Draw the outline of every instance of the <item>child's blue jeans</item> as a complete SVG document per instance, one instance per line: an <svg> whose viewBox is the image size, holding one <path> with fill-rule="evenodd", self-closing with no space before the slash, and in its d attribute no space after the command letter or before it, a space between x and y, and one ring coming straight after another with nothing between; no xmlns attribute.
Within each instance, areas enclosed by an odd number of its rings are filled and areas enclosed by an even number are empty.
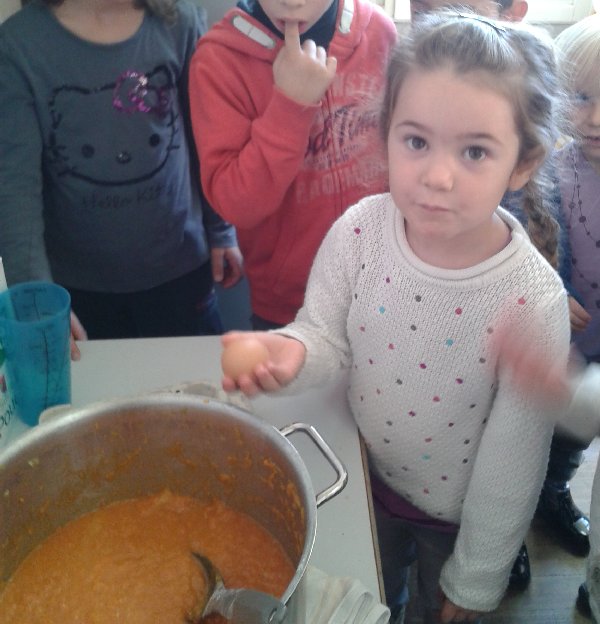
<svg viewBox="0 0 600 624"><path fill-rule="evenodd" d="M410 567L416 560L418 569L417 580L418 593L417 600L417 609L421 611L424 624L439 624L440 603L439 582L442 566L452 553L457 533L440 531L410 523L391 514L375 499L374 504L384 585L388 605L393 612L396 607L406 605L408 614L415 610L414 600L409 603L409 595L408 586Z"/></svg>

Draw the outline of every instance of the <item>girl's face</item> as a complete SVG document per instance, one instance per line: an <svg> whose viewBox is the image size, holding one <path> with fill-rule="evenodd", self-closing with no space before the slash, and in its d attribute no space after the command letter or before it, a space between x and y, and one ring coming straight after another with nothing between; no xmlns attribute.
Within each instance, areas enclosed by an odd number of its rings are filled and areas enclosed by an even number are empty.
<svg viewBox="0 0 600 624"><path fill-rule="evenodd" d="M285 22L297 22L300 34L304 33L314 25L331 5L334 0L259 0L259 3L267 16L275 26L281 33L285 33Z"/></svg>
<svg viewBox="0 0 600 624"><path fill-rule="evenodd" d="M401 87L392 115L388 139L388 154L391 195L405 218L408 241L420 241L420 246L439 243L440 247L462 249L471 244L479 245L490 233L496 209L506 189L516 190L526 183L535 166L517 165L519 142L512 106L508 99L475 79L473 74L459 77L451 68L410 71Z"/></svg>
<svg viewBox="0 0 600 624"><path fill-rule="evenodd" d="M573 120L577 134L577 140L586 158L595 170L600 173L600 85L596 89L580 90L575 96Z"/></svg>

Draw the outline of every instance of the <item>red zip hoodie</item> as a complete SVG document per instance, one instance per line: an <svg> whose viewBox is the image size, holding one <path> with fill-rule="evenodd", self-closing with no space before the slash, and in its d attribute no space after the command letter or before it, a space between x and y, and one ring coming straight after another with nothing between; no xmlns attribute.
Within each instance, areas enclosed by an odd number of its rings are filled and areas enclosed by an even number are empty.
<svg viewBox="0 0 600 624"><path fill-rule="evenodd" d="M310 268L319 246L333 222L350 206L365 196L388 190L384 145L379 136L378 121L388 55L397 37L394 22L369 0L340 0L335 33L328 47L328 54L337 58L337 74L319 105L305 106L290 99L274 87L272 64L284 42L241 9L232 9L200 39L190 67L190 96L193 130L200 157L203 191L214 209L236 227L250 287L252 312L279 325L292 321L302 302Z"/></svg>

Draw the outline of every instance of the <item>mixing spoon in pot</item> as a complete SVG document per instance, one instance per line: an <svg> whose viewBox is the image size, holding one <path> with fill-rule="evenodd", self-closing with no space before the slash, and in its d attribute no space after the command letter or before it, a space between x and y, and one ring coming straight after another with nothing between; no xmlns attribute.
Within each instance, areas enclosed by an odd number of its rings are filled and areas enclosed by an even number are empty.
<svg viewBox="0 0 600 624"><path fill-rule="evenodd" d="M225 588L222 577L218 569L208 557L195 552L191 553L203 570L207 580L207 593L203 610L199 619L191 624L200 624L203 618L212 613L220 614L234 624L278 624L282 622L286 613L286 606L278 599L266 593L250 589L229 589Z"/></svg>

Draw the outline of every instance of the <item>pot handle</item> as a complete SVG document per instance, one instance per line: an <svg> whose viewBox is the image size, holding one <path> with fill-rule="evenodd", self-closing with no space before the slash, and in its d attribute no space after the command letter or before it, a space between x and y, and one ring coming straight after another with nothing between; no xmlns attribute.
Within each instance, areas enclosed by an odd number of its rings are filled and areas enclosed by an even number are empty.
<svg viewBox="0 0 600 624"><path fill-rule="evenodd" d="M330 447L319 433L314 426L304 423L293 423L280 429L280 433L286 437L298 431L306 433L315 444L332 467L336 473L337 477L334 483L316 495L316 506L318 507L340 493L346 485L348 478L348 474L346 468Z"/></svg>

